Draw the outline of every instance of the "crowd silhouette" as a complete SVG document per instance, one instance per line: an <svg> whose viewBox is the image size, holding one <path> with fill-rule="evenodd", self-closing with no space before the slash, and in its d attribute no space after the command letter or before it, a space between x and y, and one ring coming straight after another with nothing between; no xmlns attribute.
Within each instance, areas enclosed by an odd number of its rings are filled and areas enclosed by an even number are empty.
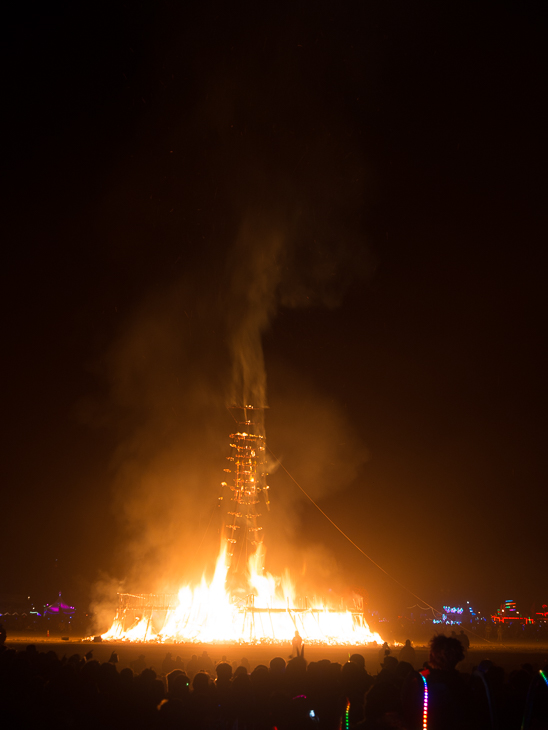
<svg viewBox="0 0 548 730"><path fill-rule="evenodd" d="M466 651L458 637L436 636L430 642L429 662L417 668L415 651L409 639L396 658L388 645L382 647L377 675L368 674L362 654L352 654L344 665L325 660L306 662L304 645L294 646L296 655L287 661L276 656L266 665L251 668L247 659L231 663L224 657L215 667L207 652L193 655L185 668L181 657L167 653L158 671L147 665L145 654L119 671L117 651L113 651L108 662L100 663L93 658L93 651L61 658L53 651L39 651L33 644L20 651L0 645L0 697L4 727L15 730L31 728L95 730L99 728L118 730L331 730L358 728L365 730L520 730L546 730L548 726L548 667L536 668L527 663L507 674L503 669L485 660L467 674L456 669Z"/></svg>

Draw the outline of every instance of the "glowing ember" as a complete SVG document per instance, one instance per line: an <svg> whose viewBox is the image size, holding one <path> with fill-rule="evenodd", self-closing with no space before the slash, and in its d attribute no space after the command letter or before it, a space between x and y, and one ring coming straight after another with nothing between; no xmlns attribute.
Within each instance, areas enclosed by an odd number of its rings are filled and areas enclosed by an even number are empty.
<svg viewBox="0 0 548 730"><path fill-rule="evenodd" d="M288 571L280 579L265 571L265 552L257 508L261 494L269 508L264 457L265 447L261 410L258 423L252 423L247 414L255 409L246 405L240 431L231 435L233 453L229 458L234 467L224 471L233 472L232 501L236 503L230 514L231 524L227 525L228 534L223 539L213 578L209 584L203 577L200 586L181 588L177 596L134 595L121 594L118 611L111 629L101 637L106 640L114 640L211 643L216 642L280 642L291 641L297 630L306 643L353 644L384 643L378 633L371 632L364 618L361 605L345 610L334 610L321 600L298 602ZM239 557L249 555L245 571L238 568ZM227 588L237 586L233 593Z"/></svg>

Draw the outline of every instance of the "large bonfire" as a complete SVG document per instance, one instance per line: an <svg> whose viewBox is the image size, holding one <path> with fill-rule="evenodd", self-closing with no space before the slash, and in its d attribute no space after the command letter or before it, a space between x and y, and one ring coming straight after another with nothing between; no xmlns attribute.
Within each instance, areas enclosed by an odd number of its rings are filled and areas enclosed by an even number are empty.
<svg viewBox="0 0 548 730"><path fill-rule="evenodd" d="M378 633L370 631L363 614L363 603L357 595L351 601L351 605L334 607L322 599L297 596L288 569L282 577L275 577L265 570L265 549L258 520L257 506L261 494L269 507L265 466L265 444L262 426L249 420L253 407L247 406L238 432L230 435L233 454L228 458L233 463L231 488L235 511L229 512L231 521L223 538L213 578L209 583L204 577L198 586L183 586L176 595L120 594L118 610L111 628L101 638L110 640L213 643L218 642L281 642L291 640L297 630L307 643L350 644L383 643Z"/></svg>

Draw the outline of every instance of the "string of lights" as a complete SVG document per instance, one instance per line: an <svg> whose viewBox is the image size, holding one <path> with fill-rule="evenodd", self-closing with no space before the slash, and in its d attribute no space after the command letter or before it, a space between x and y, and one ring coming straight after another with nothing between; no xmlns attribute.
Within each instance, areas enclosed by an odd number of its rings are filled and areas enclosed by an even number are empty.
<svg viewBox="0 0 548 730"><path fill-rule="evenodd" d="M424 686L423 702L422 721L422 729L427 730L428 724L428 686L426 677L422 673L421 676Z"/></svg>

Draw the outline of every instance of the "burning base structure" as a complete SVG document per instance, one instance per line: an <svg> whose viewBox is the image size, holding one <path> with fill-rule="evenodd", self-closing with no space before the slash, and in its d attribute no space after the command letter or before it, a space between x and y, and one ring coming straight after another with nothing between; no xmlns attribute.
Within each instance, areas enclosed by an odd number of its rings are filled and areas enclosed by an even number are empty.
<svg viewBox="0 0 548 730"><path fill-rule="evenodd" d="M234 641L241 643L274 643L292 640L296 629L308 643L351 644L382 643L378 634L371 633L364 618L363 611L358 608L338 611L326 608L315 608L311 606L297 607L289 605L282 607L256 606L252 595L244 605L234 602L219 610L218 606L199 607L196 611L192 605L182 606L178 595L132 594L119 594L119 604L115 620L109 632L103 635L104 640L154 641L167 642L212 643Z"/></svg>
<svg viewBox="0 0 548 730"><path fill-rule="evenodd" d="M287 569L281 578L267 573L264 566L265 551L258 509L261 495L268 510L269 506L265 453L265 442L262 410L246 406L237 432L230 435L232 453L228 458L232 465L226 472L232 474L230 488L234 505L228 513L230 519L222 543L213 578L208 584L204 577L199 585L182 587L178 594L118 594L119 601L116 615L110 630L101 637L108 640L213 643L219 642L262 643L291 641L297 630L307 643L363 645L369 643L383 643L379 634L370 631L363 613L363 601L358 595L347 605L330 606L321 598L297 597L293 583Z"/></svg>

